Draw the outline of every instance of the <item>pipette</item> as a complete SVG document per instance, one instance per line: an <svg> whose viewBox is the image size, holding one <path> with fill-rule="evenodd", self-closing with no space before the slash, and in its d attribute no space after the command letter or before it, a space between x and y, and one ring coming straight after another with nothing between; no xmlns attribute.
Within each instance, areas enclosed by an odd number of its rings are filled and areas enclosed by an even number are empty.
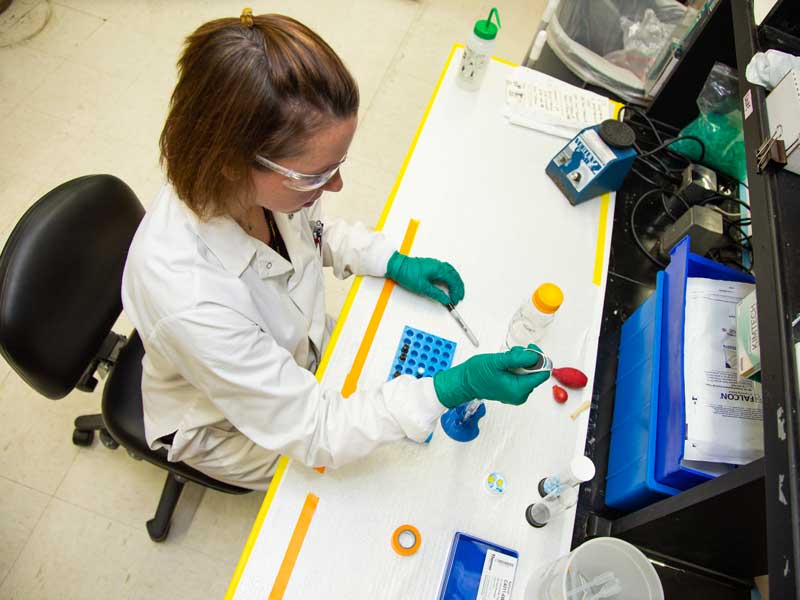
<svg viewBox="0 0 800 600"><path fill-rule="evenodd" d="M450 313L465 333L469 340L475 347L479 347L479 342L474 334L468 326L464 320L455 308L454 304L448 303L446 306Z"/></svg>

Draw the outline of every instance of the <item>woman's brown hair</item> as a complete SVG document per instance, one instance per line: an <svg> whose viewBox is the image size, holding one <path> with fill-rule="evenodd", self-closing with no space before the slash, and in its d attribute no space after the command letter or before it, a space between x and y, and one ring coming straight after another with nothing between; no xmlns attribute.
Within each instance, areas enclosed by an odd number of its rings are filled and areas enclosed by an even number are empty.
<svg viewBox="0 0 800 600"><path fill-rule="evenodd" d="M218 19L204 24L188 37L178 64L178 81L171 98L170 109L160 139L161 161L178 196L202 219L230 213L232 208L246 200L252 188L250 173L256 153L275 161L299 155L310 137L333 120L352 117L358 112L359 96L357 84L338 56L322 38L300 22L285 16L275 14L252 16L246 11L241 18Z"/></svg>

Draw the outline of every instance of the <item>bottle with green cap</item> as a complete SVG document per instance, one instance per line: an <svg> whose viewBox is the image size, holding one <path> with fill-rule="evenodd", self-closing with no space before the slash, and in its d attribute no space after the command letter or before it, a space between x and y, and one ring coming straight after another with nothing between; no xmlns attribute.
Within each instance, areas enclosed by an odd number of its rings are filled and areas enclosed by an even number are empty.
<svg viewBox="0 0 800 600"><path fill-rule="evenodd" d="M497 32L500 25L500 20L497 8L492 8L486 20L477 20L465 47L458 73L457 80L461 87L468 90L475 90L479 88L486 71L489 61L495 49ZM494 16L497 24L492 21Z"/></svg>
<svg viewBox="0 0 800 600"><path fill-rule="evenodd" d="M530 299L524 302L515 313L509 327L506 339L506 347L510 349L515 346L527 347L531 343L537 343L544 335L548 326L553 322L555 314L563 302L564 294L558 286L552 283L544 283L536 289Z"/></svg>

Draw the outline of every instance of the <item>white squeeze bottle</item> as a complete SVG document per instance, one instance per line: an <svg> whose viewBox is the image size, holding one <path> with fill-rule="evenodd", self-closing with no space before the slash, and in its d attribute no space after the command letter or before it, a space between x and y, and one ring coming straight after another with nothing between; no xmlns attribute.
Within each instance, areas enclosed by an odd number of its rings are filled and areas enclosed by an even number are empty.
<svg viewBox="0 0 800 600"><path fill-rule="evenodd" d="M536 343L544 336L546 329L554 320L555 314L563 302L564 296L562 290L556 285L552 283L544 283L537 288L530 299L521 305L514 315L509 327L506 340L506 345L509 349L515 346L527 347L528 344Z"/></svg>
<svg viewBox="0 0 800 600"><path fill-rule="evenodd" d="M496 36L500 23L499 14L496 8L492 8L486 20L480 20L476 21L473 31L468 40L464 51L457 76L457 81L460 87L469 90L475 90L479 88L496 45ZM496 17L497 25L491 22L492 14Z"/></svg>

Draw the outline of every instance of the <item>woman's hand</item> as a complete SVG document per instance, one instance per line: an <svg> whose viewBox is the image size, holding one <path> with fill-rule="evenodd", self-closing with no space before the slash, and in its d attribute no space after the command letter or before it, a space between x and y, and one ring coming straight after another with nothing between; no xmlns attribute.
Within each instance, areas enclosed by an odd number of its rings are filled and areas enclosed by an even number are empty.
<svg viewBox="0 0 800 600"><path fill-rule="evenodd" d="M530 374L516 374L511 370L532 367L540 357L538 349L533 345L529 345L538 352L530 352L520 347L515 347L504 353L475 355L463 363L434 374L434 386L439 402L449 409L474 399L494 400L507 404L518 405L523 404L534 389L550 377L550 371L535 372Z"/></svg>
<svg viewBox="0 0 800 600"><path fill-rule="evenodd" d="M448 263L431 258L423 258L411 257L395 252L390 259L388 263L386 276L405 288L415 293L426 296L444 305L451 303L455 305L464 298L464 284L460 276L454 267ZM439 288L434 284L443 284L449 291L449 295Z"/></svg>

